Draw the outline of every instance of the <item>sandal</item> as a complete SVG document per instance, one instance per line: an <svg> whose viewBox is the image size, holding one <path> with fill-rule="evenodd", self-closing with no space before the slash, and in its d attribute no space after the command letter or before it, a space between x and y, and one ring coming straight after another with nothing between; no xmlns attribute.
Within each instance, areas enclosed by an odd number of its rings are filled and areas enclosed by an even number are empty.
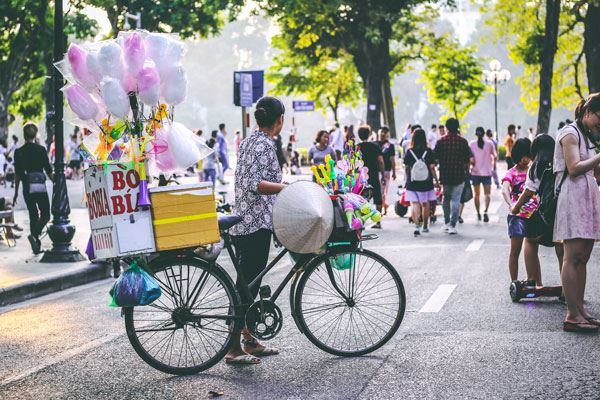
<svg viewBox="0 0 600 400"><path fill-rule="evenodd" d="M253 365L261 363L261 360L257 357L253 355L249 354L244 354L234 357L226 357L225 360L226 363L232 365Z"/></svg>
<svg viewBox="0 0 600 400"><path fill-rule="evenodd" d="M600 320L594 317L586 317L586 319L590 325L599 326L600 326Z"/></svg>
<svg viewBox="0 0 600 400"><path fill-rule="evenodd" d="M244 339L241 341L244 346L244 350L249 354L253 356L260 357L270 356L279 354L279 350L275 348L270 348L263 345L264 349L260 351L252 351L251 348L255 347L259 344L256 340L252 339L248 340Z"/></svg>
<svg viewBox="0 0 600 400"><path fill-rule="evenodd" d="M567 332L586 333L594 333L598 332L599 326L594 325L590 323L578 323L574 322L564 321L563 324L563 331Z"/></svg>

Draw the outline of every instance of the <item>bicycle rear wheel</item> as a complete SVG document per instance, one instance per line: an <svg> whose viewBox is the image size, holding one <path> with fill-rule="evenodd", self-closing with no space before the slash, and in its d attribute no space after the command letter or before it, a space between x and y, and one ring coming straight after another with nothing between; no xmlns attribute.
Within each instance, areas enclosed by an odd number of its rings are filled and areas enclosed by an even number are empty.
<svg viewBox="0 0 600 400"><path fill-rule="evenodd" d="M233 331L241 328L241 319L234 315L240 300L232 281L221 267L193 257L172 257L174 258L154 260L151 266L162 289L162 296L151 305L134 307L124 309L127 336L138 355L151 366L163 372L179 375L189 375L208 369L224 357L232 343Z"/></svg>
<svg viewBox="0 0 600 400"><path fill-rule="evenodd" d="M339 356L360 356L374 351L391 339L401 324L404 315L406 302L403 284L397 272L389 262L377 254L367 250L355 250L341 249L331 251L311 262L300 279L295 296L295 314L303 332L311 342L324 351Z"/></svg>

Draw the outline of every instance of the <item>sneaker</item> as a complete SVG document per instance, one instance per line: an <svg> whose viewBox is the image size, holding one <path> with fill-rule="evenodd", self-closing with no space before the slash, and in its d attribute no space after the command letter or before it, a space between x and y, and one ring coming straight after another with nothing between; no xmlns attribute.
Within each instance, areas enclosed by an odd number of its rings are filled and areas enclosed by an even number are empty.
<svg viewBox="0 0 600 400"><path fill-rule="evenodd" d="M465 223L464 222L463 218L460 216L458 218L458 222L461 224Z"/></svg>
<svg viewBox="0 0 600 400"><path fill-rule="evenodd" d="M478 221L481 221L482 219L482 217L480 213L477 213L477 217Z"/></svg>
<svg viewBox="0 0 600 400"><path fill-rule="evenodd" d="M485 212L483 217L483 221L486 223L490 222L489 221L489 217L487 213L488 212Z"/></svg>
<svg viewBox="0 0 600 400"><path fill-rule="evenodd" d="M429 228L425 227L420 231L423 233L429 233Z"/></svg>
<svg viewBox="0 0 600 400"><path fill-rule="evenodd" d="M382 229L381 224L382 223L378 222L376 223L370 227L372 228L370 229Z"/></svg>
<svg viewBox="0 0 600 400"><path fill-rule="evenodd" d="M30 243L33 253L37 255L38 254L39 254L41 249L41 245L39 241L40 240L36 238L31 234L27 236L28 240Z"/></svg>
<svg viewBox="0 0 600 400"><path fill-rule="evenodd" d="M450 228L450 224L445 223L442 227L441 230L444 232L448 232L449 228Z"/></svg>
<svg viewBox="0 0 600 400"><path fill-rule="evenodd" d="M416 237L420 236L420 231L417 227L417 229L415 229L413 233L414 235L414 237Z"/></svg>
<svg viewBox="0 0 600 400"><path fill-rule="evenodd" d="M449 227L447 232L451 235L456 234L458 233L456 228L451 226Z"/></svg>
<svg viewBox="0 0 600 400"><path fill-rule="evenodd" d="M530 289L534 289L536 288L536 284L535 280L528 280L524 282L524 287Z"/></svg>

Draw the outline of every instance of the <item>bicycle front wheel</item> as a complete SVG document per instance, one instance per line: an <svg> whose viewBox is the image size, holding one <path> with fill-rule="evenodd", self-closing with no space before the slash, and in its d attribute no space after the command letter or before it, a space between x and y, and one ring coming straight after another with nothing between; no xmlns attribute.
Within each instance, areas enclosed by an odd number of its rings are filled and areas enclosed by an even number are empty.
<svg viewBox="0 0 600 400"><path fill-rule="evenodd" d="M239 297L231 280L224 270L218 266L193 257L174 257L168 259L156 260L151 265L162 292L161 297L148 306L124 308L125 323L128 337L136 353L151 366L163 372L179 375L189 375L208 369L224 357L232 343L234 330L239 330L241 326L241 318L236 317L235 312L239 303Z"/></svg>
<svg viewBox="0 0 600 400"><path fill-rule="evenodd" d="M312 343L324 351L339 356L359 356L375 351L391 339L400 326L404 315L406 302L403 284L397 272L389 262L377 254L367 250L342 250L333 250L311 262L300 279L295 297L295 313L302 331Z"/></svg>

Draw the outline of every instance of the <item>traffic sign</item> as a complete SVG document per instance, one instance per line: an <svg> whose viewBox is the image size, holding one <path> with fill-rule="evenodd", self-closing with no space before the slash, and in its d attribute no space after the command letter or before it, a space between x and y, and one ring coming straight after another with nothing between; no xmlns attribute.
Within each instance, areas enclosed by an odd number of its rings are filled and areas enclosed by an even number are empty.
<svg viewBox="0 0 600 400"><path fill-rule="evenodd" d="M253 87L252 82L253 84L252 74L246 73L242 73L240 76L240 105L243 107L252 107L253 101Z"/></svg>
<svg viewBox="0 0 600 400"><path fill-rule="evenodd" d="M259 70L257 71L234 71L233 77L234 79L234 105L238 106L242 106L240 99L241 92L240 87L242 78L242 74L250 74L252 77L252 103L257 102L264 94L264 70Z"/></svg>
<svg viewBox="0 0 600 400"><path fill-rule="evenodd" d="M313 111L314 111L315 107L315 102L313 101L293 101L293 110L298 112Z"/></svg>

